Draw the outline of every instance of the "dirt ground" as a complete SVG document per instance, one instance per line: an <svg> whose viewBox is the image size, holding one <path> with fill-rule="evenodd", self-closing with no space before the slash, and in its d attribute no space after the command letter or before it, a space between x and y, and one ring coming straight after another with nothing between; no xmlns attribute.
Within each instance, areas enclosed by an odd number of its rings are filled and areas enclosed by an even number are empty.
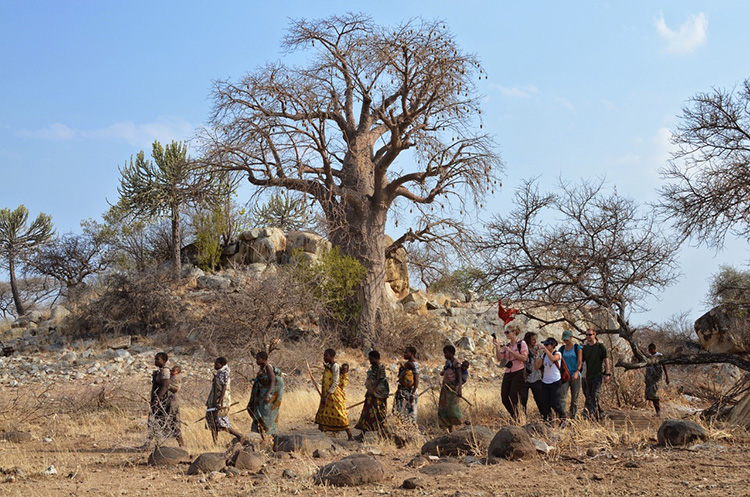
<svg viewBox="0 0 750 497"><path fill-rule="evenodd" d="M449 462L460 463L458 474L430 476L406 465L420 452L421 444L439 431L430 421L435 415L433 398L426 394L421 400L420 423L425 420L427 434L399 450L392 442L382 440L350 445L348 452L371 453L386 466L386 479L380 483L341 489L315 485L313 476L320 466L341 457L342 453L322 460L301 453L278 459L267 445L268 462L260 473L231 477L187 476L187 465L157 469L146 464L148 453L134 449L144 441L145 421L142 410L120 407L104 398L100 409L79 414L48 414L29 424L5 419L3 428L24 426L34 439L24 443L0 442L0 495L48 496L199 495L243 496L248 495L387 495L508 496L649 495L672 496L697 495L750 495L750 466L746 457L750 442L748 436L721 426L708 426L709 441L689 448L665 448L656 446L656 433L661 420L646 410L612 411L605 423L575 422L565 428L554 430L553 453L530 460L487 465L462 458L446 458L431 463L432 467ZM282 432L315 429L310 423L316 407L316 392L300 386L289 392L282 407L285 413ZM202 424L194 421L200 417L200 403L192 400L183 408L184 434L191 454L230 450L228 433L215 448ZM467 410L467 416L475 423L498 428L507 422L497 416L497 388L479 384L466 395L485 407ZM419 477L422 488L407 490L400 488L404 479ZM668 405L665 409L668 417L684 417L684 408ZM249 421L239 414L232 419L240 430L249 431ZM57 475L44 475L50 464L55 466ZM353 388L349 399L359 399L361 392ZM349 416L355 420L358 414L354 409ZM248 399L237 395L241 405Z"/></svg>

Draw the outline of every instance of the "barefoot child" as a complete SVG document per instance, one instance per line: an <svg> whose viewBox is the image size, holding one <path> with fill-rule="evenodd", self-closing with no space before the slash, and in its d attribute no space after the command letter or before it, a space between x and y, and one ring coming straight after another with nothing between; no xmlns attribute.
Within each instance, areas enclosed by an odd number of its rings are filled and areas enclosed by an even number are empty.
<svg viewBox="0 0 750 497"><path fill-rule="evenodd" d="M214 444L216 444L219 431L225 431L240 439L240 443L244 443L245 437L238 431L232 428L228 415L231 404L230 385L230 370L227 364L227 359L223 357L218 357L214 364L215 372L211 389L206 404L206 419L207 425L211 432Z"/></svg>

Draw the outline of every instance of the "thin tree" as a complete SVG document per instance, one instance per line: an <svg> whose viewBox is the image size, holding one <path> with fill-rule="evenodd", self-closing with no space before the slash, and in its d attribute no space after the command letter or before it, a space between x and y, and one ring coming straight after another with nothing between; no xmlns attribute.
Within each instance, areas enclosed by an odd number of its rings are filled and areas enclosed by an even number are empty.
<svg viewBox="0 0 750 497"><path fill-rule="evenodd" d="M515 193L515 208L504 216L497 216L488 226L487 236L481 239L479 246L485 257L484 271L493 290L504 299L524 302L523 314L543 324L552 323L536 311L551 306L563 306L568 312L557 321L563 321L582 332L581 316L601 317L600 328L610 318L616 322L617 328L610 330L629 342L636 360L646 360L633 339L629 316L631 310L642 308L646 296L657 294L678 278L676 254L680 246L662 232L653 212L643 212L633 200L604 190L601 182L561 183L556 193L541 193L535 181L526 181Z"/></svg>
<svg viewBox="0 0 750 497"><path fill-rule="evenodd" d="M25 309L20 296L16 274L17 264L22 258L27 257L36 249L50 240L54 232L50 216L41 213L29 224L29 211L23 204L14 210L3 208L0 212L0 254L2 258L2 263L9 272L11 290L18 317L25 314Z"/></svg>
<svg viewBox="0 0 750 497"><path fill-rule="evenodd" d="M121 179L118 191L120 195L119 207L136 219L149 219L166 216L171 220L171 243L173 267L176 279L181 275L181 211L184 206L204 201L219 193L223 184L207 173L204 166L190 159L187 153L187 147L184 143L173 141L165 147L155 140L152 147L153 162L146 159L142 150L121 169Z"/></svg>
<svg viewBox="0 0 750 497"><path fill-rule="evenodd" d="M287 53L303 50L309 54L305 67L272 62L235 82L218 80L213 91L214 107L205 139L206 158L215 168L243 172L252 185L302 192L316 201L326 218L328 237L348 255L358 258L368 271L358 296L362 310L357 324L361 333L369 334L378 321L385 290L385 230L388 214L400 199L400 206L438 204L439 217L447 217L448 199L456 199L464 212L463 202L478 204L490 188L501 165L493 140L481 130L480 99L474 83L486 76L476 56L463 51L443 22L415 19L396 26L379 26L365 15L349 14L317 20L294 20L282 45Z"/></svg>
<svg viewBox="0 0 750 497"><path fill-rule="evenodd" d="M690 100L684 109L672 141L678 147L668 165L661 172L667 183L660 191L662 211L684 237L718 248L722 246L727 233L750 240L750 132L750 80L746 80L739 88L732 90L714 89L710 92L698 94Z"/></svg>

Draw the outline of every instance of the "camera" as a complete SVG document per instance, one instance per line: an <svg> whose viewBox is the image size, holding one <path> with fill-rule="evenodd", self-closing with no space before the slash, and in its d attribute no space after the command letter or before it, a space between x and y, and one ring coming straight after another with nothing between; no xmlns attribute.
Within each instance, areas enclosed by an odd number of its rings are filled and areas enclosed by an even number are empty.
<svg viewBox="0 0 750 497"><path fill-rule="evenodd" d="M513 361L508 361L505 366L505 367L511 369L513 365Z"/></svg>
<svg viewBox="0 0 750 497"><path fill-rule="evenodd" d="M494 333L491 333L491 337L494 339L498 338L497 337L496 333L492 332Z"/></svg>

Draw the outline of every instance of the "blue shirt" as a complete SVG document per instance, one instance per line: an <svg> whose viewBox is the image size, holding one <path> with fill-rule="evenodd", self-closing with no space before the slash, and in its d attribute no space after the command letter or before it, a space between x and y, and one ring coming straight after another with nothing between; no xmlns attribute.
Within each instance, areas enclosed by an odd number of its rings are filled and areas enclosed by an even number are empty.
<svg viewBox="0 0 750 497"><path fill-rule="evenodd" d="M578 344L574 344L573 348L569 350L565 350L565 346L564 345L560 347L559 351L566 363L571 376L571 378L578 368L578 360L577 351L580 350L580 346Z"/></svg>

